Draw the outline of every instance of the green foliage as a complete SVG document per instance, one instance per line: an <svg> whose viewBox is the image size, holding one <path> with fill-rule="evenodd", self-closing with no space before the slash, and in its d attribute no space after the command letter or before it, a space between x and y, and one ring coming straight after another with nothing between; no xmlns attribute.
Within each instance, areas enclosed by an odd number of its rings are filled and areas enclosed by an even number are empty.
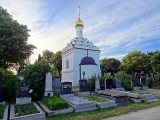
<svg viewBox="0 0 160 120"><path fill-rule="evenodd" d="M30 65L25 68L22 72L22 74L24 77L24 81L30 83L30 88L34 90L33 91L32 96L33 100L40 100L43 96L44 91L45 87L45 74L48 72L52 72L50 65L45 61L37 61L32 65Z"/></svg>
<svg viewBox="0 0 160 120"><path fill-rule="evenodd" d="M0 68L0 72L2 72L2 91L4 99L7 101L13 98L15 98L15 92L17 88L17 84L18 80L17 76L14 75L12 71L8 71L5 69Z"/></svg>
<svg viewBox="0 0 160 120"><path fill-rule="evenodd" d="M0 119L4 118L3 117L4 109L4 105L1 105L0 103Z"/></svg>
<svg viewBox="0 0 160 120"><path fill-rule="evenodd" d="M152 81L151 77L146 77L146 83L149 87L150 86L152 85Z"/></svg>
<svg viewBox="0 0 160 120"><path fill-rule="evenodd" d="M87 85L88 92L89 91L95 91L95 82L96 76L94 75L92 75L91 78L88 78Z"/></svg>
<svg viewBox="0 0 160 120"><path fill-rule="evenodd" d="M52 56L50 60L50 62L58 73L58 76L55 76L58 77L59 76L60 78L62 67L62 58L61 53L63 52L59 51L54 54Z"/></svg>
<svg viewBox="0 0 160 120"><path fill-rule="evenodd" d="M123 58L121 63L120 68L121 71L125 71L126 73L139 72L144 71L145 73L148 72L147 64L149 60L150 56L144 53L141 53L141 51L133 51L129 53L127 54L129 55L127 55Z"/></svg>
<svg viewBox="0 0 160 120"><path fill-rule="evenodd" d="M62 109L69 108L69 106L67 102L68 101L66 101L59 97L55 96L47 97L49 96L44 96L41 100L43 104L51 110L57 110Z"/></svg>
<svg viewBox="0 0 160 120"><path fill-rule="evenodd" d="M133 89L130 85L130 81L128 81L132 79L132 77L131 76L127 74L122 71L120 71L116 73L114 77L116 78L120 78L122 81L122 85L126 91L127 89L128 91Z"/></svg>
<svg viewBox="0 0 160 120"><path fill-rule="evenodd" d="M154 71L155 72L159 73L160 75L160 51L157 51L156 53L151 56L151 64Z"/></svg>
<svg viewBox="0 0 160 120"><path fill-rule="evenodd" d="M4 9L0 6L0 42L0 67L3 68L7 68L13 65L12 63L16 63L17 64L21 61L26 59L30 57L31 54L33 54L32 50L36 48L34 45L30 44L27 43L28 37L30 36L29 34L30 30L28 29L26 25L19 24L16 20L13 20L12 16Z"/></svg>
<svg viewBox="0 0 160 120"><path fill-rule="evenodd" d="M15 113L18 113L19 115L20 116L32 114L39 113L39 112L35 106L31 103L31 104L17 105L15 105Z"/></svg>
<svg viewBox="0 0 160 120"><path fill-rule="evenodd" d="M102 74L109 72L117 72L120 64L121 64L120 61L114 58L110 58L106 59L108 58L104 58L100 60L100 65Z"/></svg>
<svg viewBox="0 0 160 120"><path fill-rule="evenodd" d="M48 50L45 50L41 53L43 53L42 56L42 60L46 61L46 62L50 63L50 60L52 56L54 53L53 52Z"/></svg>

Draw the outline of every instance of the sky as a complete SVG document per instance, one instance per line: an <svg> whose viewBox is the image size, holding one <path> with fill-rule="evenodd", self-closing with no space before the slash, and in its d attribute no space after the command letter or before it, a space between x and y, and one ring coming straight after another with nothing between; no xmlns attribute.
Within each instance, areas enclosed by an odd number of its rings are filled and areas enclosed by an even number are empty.
<svg viewBox="0 0 160 120"><path fill-rule="evenodd" d="M38 54L42 55L42 51L46 50L46 49L55 53L60 50L62 50L76 35L74 24L78 17L78 11L77 6L81 5L81 19L84 23L83 33L83 37L94 43L101 51L100 55L100 59L105 58L103 57L110 58L112 57L120 60L130 52L134 50L140 51L144 53L160 50L160 0L33 0L0 0L0 5L10 13L13 17L13 19L17 20L20 24L27 25L28 29L31 29L30 36L28 39L28 43L36 46L38 48L33 51L34 53L30 58L32 64L38 58Z"/></svg>

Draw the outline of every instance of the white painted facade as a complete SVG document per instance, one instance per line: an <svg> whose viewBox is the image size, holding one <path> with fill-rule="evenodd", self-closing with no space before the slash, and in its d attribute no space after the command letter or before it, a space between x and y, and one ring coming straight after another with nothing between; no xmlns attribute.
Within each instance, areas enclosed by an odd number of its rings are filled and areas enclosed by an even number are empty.
<svg viewBox="0 0 160 120"><path fill-rule="evenodd" d="M96 74L97 76L100 72L101 74L100 65L100 51L98 47L96 46L90 41L86 38L83 38L83 23L80 19L80 15L79 18L79 19L82 23L75 25L76 32L76 36L75 38L71 40L71 42L67 44L67 45L62 51L62 64L61 81L64 82L69 81L67 82L72 82L73 87L74 86L78 86L80 78L80 70L81 72L81 78L83 78L83 74L82 76L83 71L85 71L85 75L84 78L88 78L92 76L92 74ZM88 57L92 57L97 65L81 65L81 71L79 63L80 64L82 59L87 56L87 50L88 52Z"/></svg>

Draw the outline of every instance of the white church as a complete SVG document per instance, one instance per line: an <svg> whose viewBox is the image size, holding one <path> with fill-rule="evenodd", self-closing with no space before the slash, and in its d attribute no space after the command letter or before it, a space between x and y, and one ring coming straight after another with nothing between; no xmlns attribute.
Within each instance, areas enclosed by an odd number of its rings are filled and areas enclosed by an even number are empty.
<svg viewBox="0 0 160 120"><path fill-rule="evenodd" d="M101 73L100 66L100 52L99 48L86 38L83 38L83 32L84 24L80 18L80 7L77 8L79 8L78 15L78 19L75 23L74 26L76 30L76 36L75 38L71 40L71 42L67 44L67 45L62 51L62 63L61 82L67 82L65 81L72 82L73 87L74 86L78 86L79 84L79 80L83 79L83 77L87 79L88 78L89 78L94 74L96 74L96 76Z"/></svg>

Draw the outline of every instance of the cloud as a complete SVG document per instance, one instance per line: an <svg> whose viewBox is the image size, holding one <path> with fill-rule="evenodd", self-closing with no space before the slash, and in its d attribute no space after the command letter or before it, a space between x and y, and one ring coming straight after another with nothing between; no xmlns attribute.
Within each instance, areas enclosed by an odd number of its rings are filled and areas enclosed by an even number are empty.
<svg viewBox="0 0 160 120"><path fill-rule="evenodd" d="M77 18L77 6L81 4L81 18L85 25L84 28L84 36L94 43L94 44L100 48L101 52L101 57L117 57L117 59L121 59L129 52L133 50L139 50L143 51L156 50L160 47L157 46L160 45L160 13L159 15L160 8L160 4L159 0L146 0L148 1L143 0L139 1L140 0L125 0L121 1L117 0L100 0L102 1L96 0L94 1L90 0L64 1L66 0L57 1L47 0L49 1L37 0L34 1L30 0L6 0L8 1L2 0L1 4L13 17L15 19L22 24L27 25L30 30L31 28L30 37L27 42L34 45L39 48L33 51L35 54L31 56L32 64L37 58L38 54L41 54L43 50L47 49L54 52L61 50L75 37L75 29L73 25Z"/></svg>

